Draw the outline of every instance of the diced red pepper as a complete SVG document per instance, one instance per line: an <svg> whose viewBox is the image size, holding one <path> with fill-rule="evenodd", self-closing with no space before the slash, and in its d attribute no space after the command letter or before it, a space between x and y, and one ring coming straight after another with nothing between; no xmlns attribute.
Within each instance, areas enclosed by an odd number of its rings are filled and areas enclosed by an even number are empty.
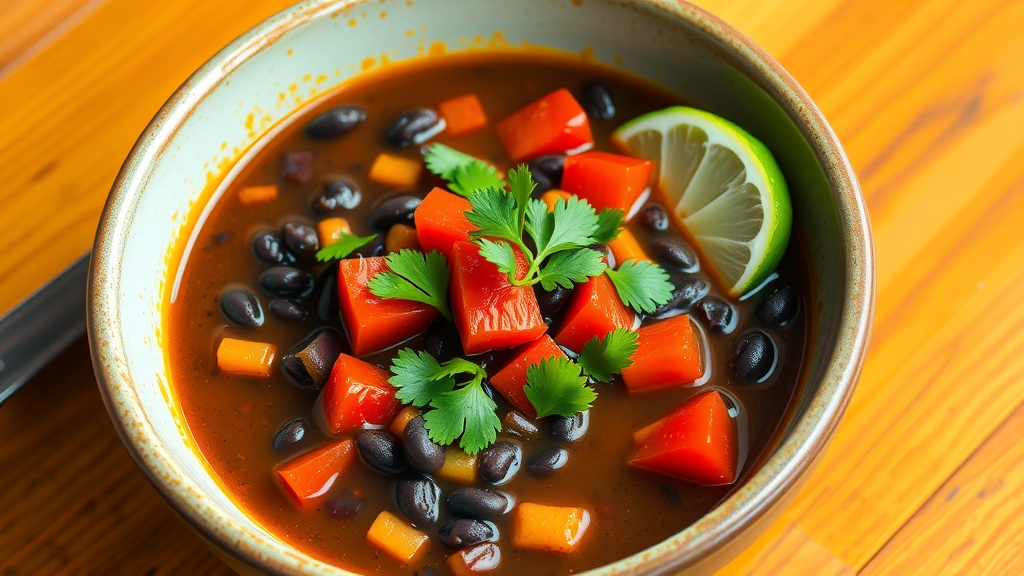
<svg viewBox="0 0 1024 576"><path fill-rule="evenodd" d="M557 343L575 351L580 351L585 343L594 336L603 337L609 332L617 328L632 329L635 318L633 312L622 303L610 279L605 274L590 278L587 282L577 285L563 316L559 329L553 338Z"/></svg>
<svg viewBox="0 0 1024 576"><path fill-rule="evenodd" d="M420 245L424 252L436 250L445 255L450 263L452 255L452 247L456 241L470 241L469 233L476 228L464 214L471 209L470 201L436 186L423 200L414 213L415 226Z"/></svg>
<svg viewBox="0 0 1024 576"><path fill-rule="evenodd" d="M504 367L490 378L491 385L509 401L517 409L532 419L537 417L536 410L526 395L523 389L527 384L526 371L529 366L540 362L540 360L552 357L566 358L565 354L549 336L545 334L535 341L523 345L515 351L512 357Z"/></svg>
<svg viewBox="0 0 1024 576"><path fill-rule="evenodd" d="M350 439L345 439L338 442L307 452L283 462L276 468L276 472L286 489L303 508L308 507L328 492L340 475L344 473L354 458L356 453L354 442Z"/></svg>
<svg viewBox="0 0 1024 576"><path fill-rule="evenodd" d="M633 364L622 369L621 374L626 387L631 392L640 392L691 383L703 376L702 344L689 316L684 314L666 319L640 328L637 333L637 349L631 357Z"/></svg>
<svg viewBox="0 0 1024 576"><path fill-rule="evenodd" d="M453 315L461 337L464 351L468 354L477 354L497 349L513 347L539 338L547 329L540 312L536 297L531 287L511 285L507 275L499 271L496 266L482 257L476 244L461 241L455 243L451 263L451 281L450 290ZM519 274L525 274L525 260L517 253L520 270Z"/></svg>
<svg viewBox="0 0 1024 576"><path fill-rule="evenodd" d="M370 292L367 283L378 273L389 270L385 257L343 259L339 262L338 277L339 304L346 332L355 355L362 356L385 349L405 341L424 331L439 314L435 308L426 304L403 299L381 299Z"/></svg>
<svg viewBox="0 0 1024 576"><path fill-rule="evenodd" d="M737 457L737 432L735 420L729 415L727 405L719 392L714 390L691 398L677 410L657 423L653 430L649 431L629 463L632 466L702 485L714 485L729 484L735 480Z"/></svg>
<svg viewBox="0 0 1024 576"><path fill-rule="evenodd" d="M335 363L327 383L321 392L318 402L323 420L330 432L336 435L353 431L366 425L381 426L389 425L401 409L401 404L395 397L396 390L388 381L389 373L383 369L343 353Z"/></svg>
<svg viewBox="0 0 1024 576"><path fill-rule="evenodd" d="M590 151L566 157L561 188L567 192L586 200L598 211L608 208L617 209L627 213L650 183L652 171L652 163L646 160L598 151Z"/></svg>
<svg viewBox="0 0 1024 576"><path fill-rule="evenodd" d="M593 139L586 113L568 90L563 88L544 96L495 124L495 129L500 139L514 162L519 162L546 154L578 151L593 146Z"/></svg>

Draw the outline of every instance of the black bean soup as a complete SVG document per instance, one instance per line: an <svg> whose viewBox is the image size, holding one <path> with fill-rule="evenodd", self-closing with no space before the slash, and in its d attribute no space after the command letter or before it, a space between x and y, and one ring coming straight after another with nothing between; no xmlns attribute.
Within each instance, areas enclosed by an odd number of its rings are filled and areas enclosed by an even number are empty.
<svg viewBox="0 0 1024 576"><path fill-rule="evenodd" d="M349 260L384 255L391 245L407 245L411 227L422 197L447 183L422 167L425 146L439 142L508 171L515 166L493 125L554 90L568 89L586 112L596 150L619 153L609 142L610 131L640 114L680 103L670 93L605 67L551 54L477 54L434 57L365 74L289 124L249 161L203 223L168 315L172 381L190 430L210 466L240 506L280 539L327 562L364 574L526 573L568 574L610 563L660 542L701 518L747 477L771 447L793 399L807 347L806 264L796 237L773 278L744 300L728 297L707 274L698 254L654 192L625 224L645 253L668 271L674 289L671 300L641 319L644 326L687 312L698 336L707 378L702 383L631 394L618 376L612 384L592 383L598 394L591 409L571 417L529 418L487 384L502 423L496 442L468 463L468 479L440 471L444 461L466 457L457 444L444 448L431 441L422 417L405 411L401 429L391 423L333 434L316 413L319 392L339 355L355 356L387 373L399 348L425 350L442 360L460 352L459 332L441 317L431 320L423 332L400 345L362 355L355 355L339 312L338 262L322 263L314 255L325 246L323 220L342 218L352 234L378 236L348 256ZM736 431L734 482L705 486L628 465L637 447L633 434L709 389L719 391ZM570 549L531 547L512 517L532 504L586 511L580 538ZM276 471L302 455L331 445L340 446L320 462L342 462L324 492L299 502ZM474 95L488 120L484 127L452 135L455 117L445 125L437 104L462 95ZM564 155L546 154L529 160L539 196L559 185ZM217 361L224 339L264 345L235 354L241 361L262 360L264 373L239 374ZM568 290L537 291L540 309L553 335L567 306ZM412 560L367 535L372 531L409 543L408 533L425 536ZM513 351L503 348L470 357L491 375L511 360ZM381 153L400 160L389 178L370 175Z"/></svg>

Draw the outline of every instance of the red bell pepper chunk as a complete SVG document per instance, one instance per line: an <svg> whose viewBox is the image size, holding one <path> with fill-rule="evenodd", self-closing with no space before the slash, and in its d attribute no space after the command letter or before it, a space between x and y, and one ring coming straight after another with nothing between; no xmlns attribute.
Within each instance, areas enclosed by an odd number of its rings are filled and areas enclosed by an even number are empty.
<svg viewBox="0 0 1024 576"><path fill-rule="evenodd" d="M593 139L586 113L569 91L563 88L544 96L495 124L495 129L500 139L514 162L524 161L541 155L555 153L576 152L593 146Z"/></svg>
<svg viewBox="0 0 1024 576"><path fill-rule="evenodd" d="M476 244L461 241L455 243L451 263L451 284L450 288L452 311L462 342L464 351L468 354L477 354L497 349L513 347L537 339L546 331L547 327L543 320L535 294L530 286L516 286L511 284L507 274L500 272L496 266L482 257ZM526 272L525 260L517 253L520 275Z"/></svg>
<svg viewBox="0 0 1024 576"><path fill-rule="evenodd" d="M517 409L532 419L537 417L536 409L529 400L523 389L527 384L526 371L529 366L540 362L540 360L552 357L566 358L565 353L556 344L549 335L545 334L535 341L523 345L515 351L512 357L502 369L490 377L490 383L499 392Z"/></svg>
<svg viewBox="0 0 1024 576"><path fill-rule="evenodd" d="M346 332L355 355L362 356L385 349L405 341L424 331L439 314L432 306L414 301L397 299L381 299L370 292L367 283L378 273L389 270L384 257L346 259L339 261L338 280L339 304Z"/></svg>
<svg viewBox="0 0 1024 576"><path fill-rule="evenodd" d="M586 282L577 285L566 309L558 331L554 337L555 342L572 350L581 351L584 344L594 336L603 337L609 332L617 328L632 329L635 318L633 312L622 303L610 279L606 275L602 274L591 278Z"/></svg>
<svg viewBox="0 0 1024 576"><path fill-rule="evenodd" d="M456 241L470 241L469 233L477 228L464 214L471 209L470 201L436 186L423 200L414 213L414 219L418 240L423 251L439 250L451 262L452 247Z"/></svg>
<svg viewBox="0 0 1024 576"><path fill-rule="evenodd" d="M703 485L731 484L735 479L737 462L737 430L735 420L729 415L727 405L719 392L714 390L691 398L673 413L647 428L648 432L641 440L638 450L628 463L632 466Z"/></svg>
<svg viewBox="0 0 1024 576"><path fill-rule="evenodd" d="M401 404L395 397L396 390L388 381L389 373L383 369L343 353L335 363L327 383L322 390L317 402L323 422L331 433L336 435L349 432L367 426L388 426L401 410Z"/></svg>
<svg viewBox="0 0 1024 576"><path fill-rule="evenodd" d="M621 210L627 214L650 183L652 171L652 163L646 160L598 151L591 151L566 157L561 189L588 201L598 211L608 208Z"/></svg>
<svg viewBox="0 0 1024 576"><path fill-rule="evenodd" d="M297 501L304 508L308 507L328 492L335 482L346 470L355 457L356 452L354 443L350 438L307 452L281 463L276 469L276 473L286 489Z"/></svg>
<svg viewBox="0 0 1024 576"><path fill-rule="evenodd" d="M690 316L685 314L666 319L640 328L637 333L637 349L631 357L632 364L622 369L621 374L626 387L631 392L640 392L690 383L695 381L703 375L702 346L700 338L691 321Z"/></svg>

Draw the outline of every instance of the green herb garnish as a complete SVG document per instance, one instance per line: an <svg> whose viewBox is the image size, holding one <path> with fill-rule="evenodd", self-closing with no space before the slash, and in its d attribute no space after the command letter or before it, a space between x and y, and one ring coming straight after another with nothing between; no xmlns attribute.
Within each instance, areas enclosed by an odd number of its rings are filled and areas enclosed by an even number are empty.
<svg viewBox="0 0 1024 576"><path fill-rule="evenodd" d="M666 271L656 264L646 261L639 261L630 259L620 264L616 270L609 269L605 271L615 287L620 298L624 304L643 313L651 313L659 306L669 301L674 288Z"/></svg>
<svg viewBox="0 0 1024 576"><path fill-rule="evenodd" d="M503 188L506 184L495 167L483 161L442 144L434 143L428 149L424 159L429 171L447 181L452 191L463 196L467 196L478 189Z"/></svg>
<svg viewBox="0 0 1024 576"><path fill-rule="evenodd" d="M447 261L444 255L434 249L426 254L414 250L404 249L396 253L388 254L386 261L391 272L380 272L370 279L367 285L372 294L385 299L403 299L424 303L434 307L448 320L452 321L452 314L449 308L447 295L449 280L449 271Z"/></svg>
<svg viewBox="0 0 1024 576"><path fill-rule="evenodd" d="M391 367L393 375L388 381L397 389L396 397L399 401L419 407L428 406L432 408L424 413L424 423L431 440L442 445L449 445L461 436L460 447L469 454L477 453L494 442L502 424L495 413L497 405L489 398L482 385L486 372L483 368L468 360L460 358L441 363L428 353L407 349L400 350ZM459 383L460 377L469 379Z"/></svg>
<svg viewBox="0 0 1024 576"><path fill-rule="evenodd" d="M553 356L527 367L526 375L528 384L523 390L540 417L551 415L570 417L590 407L597 396L596 392L587 385L587 379L581 372L581 366L567 359Z"/></svg>
<svg viewBox="0 0 1024 576"><path fill-rule="evenodd" d="M580 365L585 373L596 381L607 383L611 382L615 374L620 373L622 369L632 364L631 356L638 348L637 333L620 328L607 333L604 338L592 337L583 347L578 359Z"/></svg>
<svg viewBox="0 0 1024 576"><path fill-rule="evenodd" d="M338 240L317 251L316 256L317 260L324 262L343 259L357 249L370 243L377 237L376 235L360 236L349 233L342 233Z"/></svg>

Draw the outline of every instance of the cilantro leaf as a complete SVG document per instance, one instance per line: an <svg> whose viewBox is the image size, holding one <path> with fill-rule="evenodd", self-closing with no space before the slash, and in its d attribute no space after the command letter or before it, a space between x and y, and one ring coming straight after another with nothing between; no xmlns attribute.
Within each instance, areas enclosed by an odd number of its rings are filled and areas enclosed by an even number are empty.
<svg viewBox="0 0 1024 576"><path fill-rule="evenodd" d="M378 273L366 284L374 295L386 299L403 299L424 303L434 307L448 320L452 318L447 301L449 273L446 257L434 249L427 254L417 251L405 249L391 254L387 258L387 264L391 271Z"/></svg>
<svg viewBox="0 0 1024 576"><path fill-rule="evenodd" d="M534 210L528 210L526 228L537 247L536 259L541 260L550 255L563 250L588 246L594 243L592 236L598 229L598 216L591 205L575 196L566 200L560 199L556 202L553 212L545 212L543 219L539 219L539 214ZM531 224L531 216L534 220Z"/></svg>
<svg viewBox="0 0 1024 576"><path fill-rule="evenodd" d="M529 169L525 164L521 164L509 172L508 177L510 195L514 200L517 208L516 219L518 230L518 235L521 239L522 232L525 224L525 217L528 204L531 199L532 192L536 188L536 184L532 178L532 174Z"/></svg>
<svg viewBox="0 0 1024 576"><path fill-rule="evenodd" d="M499 271L509 275L510 279L513 278L517 270L517 263L512 245L506 242L498 242L485 238L478 239L478 242L480 255L490 262L496 265Z"/></svg>
<svg viewBox="0 0 1024 576"><path fill-rule="evenodd" d="M448 377L452 377L463 374L471 374L481 382L486 375L486 371L478 365L467 359L458 357L447 361L439 366L432 377L436 379Z"/></svg>
<svg viewBox="0 0 1024 576"><path fill-rule="evenodd" d="M343 259L357 249L373 241L377 236L376 234L367 236L360 236L348 233L342 233L340 238L336 241L319 250L316 254L317 261L326 262L337 259Z"/></svg>
<svg viewBox="0 0 1024 576"><path fill-rule="evenodd" d="M516 220L517 209L516 200L512 195L497 189L489 189L473 192L468 198L472 207L471 211L465 213L470 222L478 228L470 233L474 238L487 237L495 237L515 243L521 242L521 231Z"/></svg>
<svg viewBox="0 0 1024 576"><path fill-rule="evenodd" d="M580 372L580 366L565 358L551 357L529 366L527 370L527 385L524 389L525 394L537 411L538 417L553 415L569 417L590 407L597 395L595 391L586 385L587 380Z"/></svg>
<svg viewBox="0 0 1024 576"><path fill-rule="evenodd" d="M468 196L475 191L496 188L501 189L505 185L496 168L479 160L459 166L455 171L448 187L454 192L463 196Z"/></svg>
<svg viewBox="0 0 1024 576"><path fill-rule="evenodd" d="M504 182L495 168L488 163L439 143L433 143L428 149L424 159L426 166L430 172L449 182L452 191L462 195L467 196L478 189L497 188L504 188Z"/></svg>
<svg viewBox="0 0 1024 576"><path fill-rule="evenodd" d="M455 385L454 378L446 374L442 374L441 367L433 356L425 352L416 352L408 347L398 351L397 357L392 361L391 371L394 375L387 381L397 389L396 397L400 402L417 407L426 406L434 398L453 389Z"/></svg>
<svg viewBox="0 0 1024 576"><path fill-rule="evenodd" d="M584 282L590 277L598 275L608 266L602 261L603 255L599 252L589 248L583 248L570 251L562 251L551 256L540 270L539 275L539 280L544 290L550 291L554 289L556 284L567 289L571 289L575 283Z"/></svg>
<svg viewBox="0 0 1024 576"><path fill-rule="evenodd" d="M638 349L637 333L620 328L609 332L601 339L596 335L585 343L579 356L578 361L584 372L596 381L608 383L612 381L614 374L620 373L622 369L632 364L631 356Z"/></svg>
<svg viewBox="0 0 1024 576"><path fill-rule="evenodd" d="M617 269L606 269L605 271L615 287L619 297L624 304L642 313L651 313L659 306L667 302L671 298L674 287L670 281L667 272L659 266L648 261L639 261L632 259L624 261Z"/></svg>
<svg viewBox="0 0 1024 576"><path fill-rule="evenodd" d="M482 386L477 383L446 392L435 397L431 403L433 409L424 413L424 422L430 438L439 444L449 445L461 434L460 447L469 454L474 454L493 443L501 426L500 420L495 413L497 406L487 395Z"/></svg>
<svg viewBox="0 0 1024 576"><path fill-rule="evenodd" d="M592 236L595 242L605 244L615 239L620 234L624 220L624 214L622 210L608 208L603 210L597 214L598 218L598 224L597 229Z"/></svg>

